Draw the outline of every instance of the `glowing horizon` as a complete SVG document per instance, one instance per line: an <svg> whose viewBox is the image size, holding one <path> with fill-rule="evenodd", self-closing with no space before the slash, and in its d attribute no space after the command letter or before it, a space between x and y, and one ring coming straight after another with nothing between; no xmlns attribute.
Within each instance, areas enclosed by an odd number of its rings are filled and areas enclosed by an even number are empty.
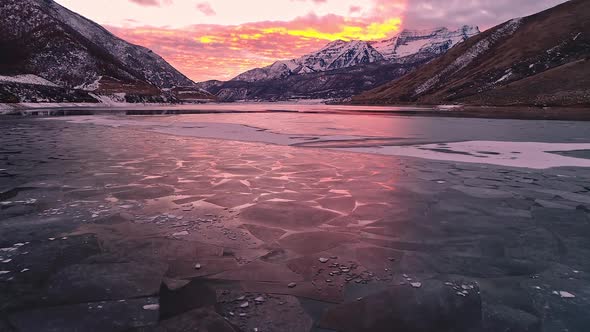
<svg viewBox="0 0 590 332"><path fill-rule="evenodd" d="M485 28L491 26L489 22L500 23L503 18L486 9L474 10L481 17L493 16L493 20L473 19L464 15L450 18L444 12L455 5L441 6L440 1L422 0L371 0L360 3L356 0L251 0L247 2L231 0L104 0L99 2L80 0L55 0L60 4L102 25L114 34L126 41L152 49L185 75L198 82L213 79L228 80L249 69L267 66L278 60L289 60L319 49L334 40L382 40L394 37L402 28L421 28L445 25L453 28L465 24L479 25ZM537 0L537 7L564 0ZM511 19L512 12L503 15Z"/></svg>

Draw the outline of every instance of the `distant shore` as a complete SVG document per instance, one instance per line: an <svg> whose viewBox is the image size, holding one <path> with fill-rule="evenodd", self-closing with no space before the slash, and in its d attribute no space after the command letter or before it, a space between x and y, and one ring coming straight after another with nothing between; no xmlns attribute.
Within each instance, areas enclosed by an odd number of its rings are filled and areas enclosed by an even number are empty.
<svg viewBox="0 0 590 332"><path fill-rule="evenodd" d="M416 107L432 107L432 110L390 112L388 113L407 116L423 116L465 118L513 119L530 120L557 120L580 121L590 121L590 106L562 107L547 107L517 106L465 106L461 105L453 106L416 105ZM364 105L355 105L361 107Z"/></svg>
<svg viewBox="0 0 590 332"><path fill-rule="evenodd" d="M350 114L371 114L405 116L449 117L456 118L478 118L501 119L589 121L590 121L590 106L564 107L501 106L432 105L376 105L332 104L333 110L323 111L327 113ZM161 115L215 113L250 113L254 110L242 110L241 106L254 105L258 103L188 104L179 105L175 104L133 104L117 105L65 103L61 104L52 103L48 104L0 104L0 115L62 116L89 115L107 115L111 114L124 115ZM277 113L281 112L306 113L314 113L314 111L307 108L303 108L297 103L267 103L267 107L253 112ZM281 105L276 109L271 105Z"/></svg>

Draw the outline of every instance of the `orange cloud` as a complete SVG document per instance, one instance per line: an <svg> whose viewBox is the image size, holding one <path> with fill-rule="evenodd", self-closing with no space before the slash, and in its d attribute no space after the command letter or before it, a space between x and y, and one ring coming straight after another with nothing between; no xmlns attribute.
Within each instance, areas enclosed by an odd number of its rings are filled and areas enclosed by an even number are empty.
<svg viewBox="0 0 590 332"><path fill-rule="evenodd" d="M258 22L232 26L216 25L196 25L182 29L177 29L146 27L129 28L117 27L106 27L113 33L126 40L149 48L153 50L194 81L201 81L213 79L228 80L245 71L257 67L261 67L271 64L275 61L295 58L323 47L328 42L340 39L345 40L379 40L391 37L399 31L403 22L400 8L405 8L405 2L377 0L376 12L391 16L374 16L370 18L352 18L335 15L317 16L312 14L287 22Z"/></svg>

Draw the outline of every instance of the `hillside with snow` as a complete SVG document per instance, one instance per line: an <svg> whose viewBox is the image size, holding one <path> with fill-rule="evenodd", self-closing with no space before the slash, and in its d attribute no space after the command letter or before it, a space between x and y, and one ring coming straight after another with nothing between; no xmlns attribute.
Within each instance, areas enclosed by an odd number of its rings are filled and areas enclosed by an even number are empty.
<svg viewBox="0 0 590 332"><path fill-rule="evenodd" d="M540 13L524 18L516 18L492 28L452 49L446 54L400 80L395 81L353 98L356 103L385 104L397 104L405 102L427 104L457 103L462 104L492 105L560 106L590 105L590 23L590 2L583 0L573 0Z"/></svg>
<svg viewBox="0 0 590 332"><path fill-rule="evenodd" d="M320 72L344 68L352 67L357 65L383 61L384 57L367 42L361 41L356 41L346 42L341 40L337 40L328 44L323 48L318 51L303 56L297 59L276 62L270 66L263 68L257 68L246 72L237 76L233 81L243 81L252 82L261 80L283 78L292 75Z"/></svg>
<svg viewBox="0 0 590 332"><path fill-rule="evenodd" d="M0 4L0 12L2 16L0 23L0 76L0 96L6 101L62 100L71 95L75 99L86 91L96 94L125 94L130 101L139 100L143 101L170 102L178 99L168 91L179 87L199 94L204 98L212 98L207 92L198 89L195 83L179 72L158 55L146 48L131 44L115 36L99 25L63 7L52 0L2 0ZM31 93L39 86L38 93Z"/></svg>

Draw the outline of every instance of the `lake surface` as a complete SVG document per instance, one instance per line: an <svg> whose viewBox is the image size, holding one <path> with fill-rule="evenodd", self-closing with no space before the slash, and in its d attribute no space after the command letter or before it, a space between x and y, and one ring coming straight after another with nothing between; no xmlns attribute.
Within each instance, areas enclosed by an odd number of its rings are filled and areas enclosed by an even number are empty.
<svg viewBox="0 0 590 332"><path fill-rule="evenodd" d="M396 326L405 331L441 330L468 331L584 331L590 323L590 167L590 123L582 122L459 119L333 113L254 113L199 114L171 116L90 116L51 118L19 118L0 121L0 230L0 325L19 331L66 330L103 331L157 331L198 327L219 331L387 331Z"/></svg>
<svg viewBox="0 0 590 332"><path fill-rule="evenodd" d="M535 168L544 168L564 166L590 166L590 160L552 153L556 151L571 151L590 150L590 122L510 120L426 117L366 114L358 113L347 114L321 113L256 113L238 114L234 113L136 117L110 117L106 116L70 117L68 121L78 123L92 123L111 126L131 126L149 131L184 136L265 143L305 147L326 148L357 152L418 157L431 159Z"/></svg>

